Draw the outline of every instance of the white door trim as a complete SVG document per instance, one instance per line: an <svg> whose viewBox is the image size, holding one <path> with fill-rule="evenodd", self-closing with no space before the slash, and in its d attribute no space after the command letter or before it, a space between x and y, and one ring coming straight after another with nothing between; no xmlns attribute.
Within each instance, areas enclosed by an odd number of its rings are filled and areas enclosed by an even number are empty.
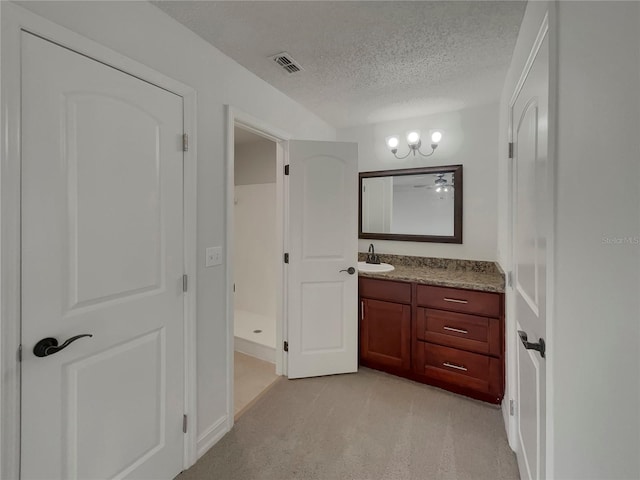
<svg viewBox="0 0 640 480"><path fill-rule="evenodd" d="M556 158L557 94L557 51L556 2L548 2L547 11L542 21L535 40L510 99L508 107L508 141L513 143L513 107L532 67L537 54L546 35L549 39L549 79L548 136L548 197L546 206L548 223L546 227L546 262L547 266L546 279L546 369L546 441L544 474L545 478L553 478L554 457L553 452L554 427L553 422L553 387L554 383L553 366L554 329L555 255L555 228L556 182L555 178L557 166ZM516 350L519 345L519 339L516 331L514 306L515 302L515 291L513 285L507 285L505 290L507 307L506 338L507 385L510 385L504 400L515 399L515 416L519 415L516 370ZM512 186L513 170L512 159L508 161L508 226L509 230L508 245L509 272L513 270L513 203L514 199ZM520 448L517 429L517 423L514 416L509 416L507 431L510 446L515 450Z"/></svg>
<svg viewBox="0 0 640 480"><path fill-rule="evenodd" d="M20 165L21 119L20 100L21 82L20 77L21 31L24 30L146 81L183 97L184 113L184 131L190 135L190 146L184 157L184 257L185 272L189 277L189 289L184 298L184 351L185 355L184 388L185 413L191 426L185 436L183 465L185 469L196 462L196 387L196 214L197 210L196 93L194 89L97 43L13 4L2 2L1 53L2 88L0 101L1 117L0 150L2 157L0 165L0 216L1 220L0 243L0 375L5 379L0 385L0 478L19 478L20 454L20 368L17 351L20 340Z"/></svg>
<svg viewBox="0 0 640 480"><path fill-rule="evenodd" d="M226 105L227 128L226 137L226 186L225 197L226 201L225 214L226 248L225 254L227 299L226 303L227 335L227 394L228 430L232 429L234 422L234 296L233 290L234 278L233 272L234 220L234 187L235 183L234 172L234 129L236 125L275 142L276 146L276 226L278 251L281 259L286 250L288 226L287 217L287 203L288 193L284 176L284 167L288 162L288 140L292 139L288 133L230 105ZM276 375L287 375L283 341L286 336L286 271L281 260L277 272L276 284L280 293L277 297L276 314Z"/></svg>

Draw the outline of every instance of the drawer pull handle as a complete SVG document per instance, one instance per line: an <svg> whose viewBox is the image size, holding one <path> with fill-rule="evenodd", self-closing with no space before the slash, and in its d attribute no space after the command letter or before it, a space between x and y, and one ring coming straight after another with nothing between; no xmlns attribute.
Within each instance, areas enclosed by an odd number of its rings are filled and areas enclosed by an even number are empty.
<svg viewBox="0 0 640 480"><path fill-rule="evenodd" d="M467 371L468 369L463 366L458 365L447 362L445 362L444 361L443 366L463 371Z"/></svg>
<svg viewBox="0 0 640 480"><path fill-rule="evenodd" d="M469 302L466 300L456 299L444 297L444 301L453 303L466 304Z"/></svg>
<svg viewBox="0 0 640 480"><path fill-rule="evenodd" d="M444 326L443 329L449 331L464 334L468 334L468 331L466 330L454 328L452 327Z"/></svg>

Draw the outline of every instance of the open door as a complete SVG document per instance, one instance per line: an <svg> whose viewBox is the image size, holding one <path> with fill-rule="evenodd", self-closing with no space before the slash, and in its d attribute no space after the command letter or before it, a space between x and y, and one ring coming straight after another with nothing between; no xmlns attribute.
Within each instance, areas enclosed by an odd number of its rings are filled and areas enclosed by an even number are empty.
<svg viewBox="0 0 640 480"><path fill-rule="evenodd" d="M304 141L290 141L289 146L289 231L290 238L288 276L288 378L298 378L356 372L358 364L357 252L358 232L357 226L358 190L357 144L351 143Z"/></svg>
<svg viewBox="0 0 640 480"><path fill-rule="evenodd" d="M545 358L546 318L547 241L550 210L547 206L549 192L548 183L548 115L549 93L549 44L546 22L541 30L531 56L532 62L525 67L524 81L512 104L513 174L512 180L513 250L515 317L519 340L516 351L518 403L517 423L519 446L517 454L521 477L527 480L545 479L546 421L546 362Z"/></svg>

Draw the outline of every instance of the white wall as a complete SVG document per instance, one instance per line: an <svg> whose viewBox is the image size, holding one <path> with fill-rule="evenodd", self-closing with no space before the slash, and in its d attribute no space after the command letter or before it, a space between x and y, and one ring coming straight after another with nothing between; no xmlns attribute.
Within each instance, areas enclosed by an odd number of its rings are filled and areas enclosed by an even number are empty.
<svg viewBox="0 0 640 480"><path fill-rule="evenodd" d="M371 171L457 164L463 164L464 197L463 202L463 245L417 242L381 241L359 240L359 251L366 251L369 243L374 243L377 252L383 253L496 261L497 237L496 231L497 213L497 166L498 148L496 141L498 134L498 103L428 116L383 123L338 129L338 141L356 141L359 145L359 171ZM443 130L443 140L433 156L428 158L412 156L404 160L397 160L386 147L384 138L395 133L403 136L409 129L420 129L425 137L431 128ZM404 154L407 149L402 136L399 154Z"/></svg>
<svg viewBox="0 0 640 480"><path fill-rule="evenodd" d="M225 124L224 104L230 104L300 139L335 140L335 130L310 112L245 69L151 4L144 2L52 2L25 2L20 5L30 10L196 89L197 93L198 211L197 333L198 405L198 435L200 448L207 446L218 431L212 429L234 413L227 411L227 346L225 316L227 292L224 267L205 268L205 247L224 245L225 179Z"/></svg>
<svg viewBox="0 0 640 480"><path fill-rule="evenodd" d="M554 286L554 304L547 333L552 339L547 358L551 392L547 405L553 413L549 442L547 478L567 479L640 478L640 328L640 145L640 4L633 2L556 2L551 9L551 48L557 45L557 67L552 61L552 85L557 82L556 118L556 194L554 240L555 269L548 275ZM500 145L506 145L508 102L547 6L544 2L529 2L501 104ZM504 266L509 264L507 159L500 148L499 257Z"/></svg>
<svg viewBox="0 0 640 480"><path fill-rule="evenodd" d="M276 307L276 270L277 266L276 223L276 143L266 140L235 146L235 180L234 234L235 241L234 256L235 308L266 316L272 324L263 328L275 331Z"/></svg>
<svg viewBox="0 0 640 480"><path fill-rule="evenodd" d="M454 196L453 192L439 194L432 189L422 188L416 189L409 185L402 188L394 188L392 225L391 232L401 234L435 235L452 236L454 232Z"/></svg>
<svg viewBox="0 0 640 480"><path fill-rule="evenodd" d="M276 182L276 142L264 139L253 142L236 144L234 147L235 152L234 165L234 175L235 185L250 185Z"/></svg>
<svg viewBox="0 0 640 480"><path fill-rule="evenodd" d="M636 2L558 2L558 71L557 194L554 350L555 478L601 479L606 478L640 478L640 302L640 245L636 242L640 237L640 4ZM627 244L605 243L623 237L631 237L636 243Z"/></svg>

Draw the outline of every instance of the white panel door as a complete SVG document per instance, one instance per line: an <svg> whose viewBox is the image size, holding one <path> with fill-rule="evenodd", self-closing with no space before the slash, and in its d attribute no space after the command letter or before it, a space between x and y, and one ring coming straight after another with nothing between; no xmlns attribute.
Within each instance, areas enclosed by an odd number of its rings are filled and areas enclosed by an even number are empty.
<svg viewBox="0 0 640 480"><path fill-rule="evenodd" d="M288 299L288 378L296 378L355 372L358 364L357 251L358 231L357 227L358 189L357 144L349 143L302 141L291 141L289 145L290 174L289 178L290 228ZM348 272L349 267L353 267L352 273Z"/></svg>
<svg viewBox="0 0 640 480"><path fill-rule="evenodd" d="M183 129L183 102L182 98L130 75L25 32L22 36L22 375L22 479L171 479L181 471L183 454L183 298L181 279L184 270L183 249L183 156L179 142ZM36 356L34 348L41 339L54 338L60 343L82 333L93 335L79 339L59 351L41 349L47 356Z"/></svg>
<svg viewBox="0 0 640 480"><path fill-rule="evenodd" d="M546 244L549 212L547 208L549 191L547 175L548 161L548 121L549 53L548 38L546 34L539 47L523 86L512 106L512 130L514 147L512 188L513 196L513 271L516 325L519 337L516 350L518 399L519 405L517 419L519 442L517 455L522 479L532 479L545 478L545 430L546 362L543 354L532 348L546 337Z"/></svg>

